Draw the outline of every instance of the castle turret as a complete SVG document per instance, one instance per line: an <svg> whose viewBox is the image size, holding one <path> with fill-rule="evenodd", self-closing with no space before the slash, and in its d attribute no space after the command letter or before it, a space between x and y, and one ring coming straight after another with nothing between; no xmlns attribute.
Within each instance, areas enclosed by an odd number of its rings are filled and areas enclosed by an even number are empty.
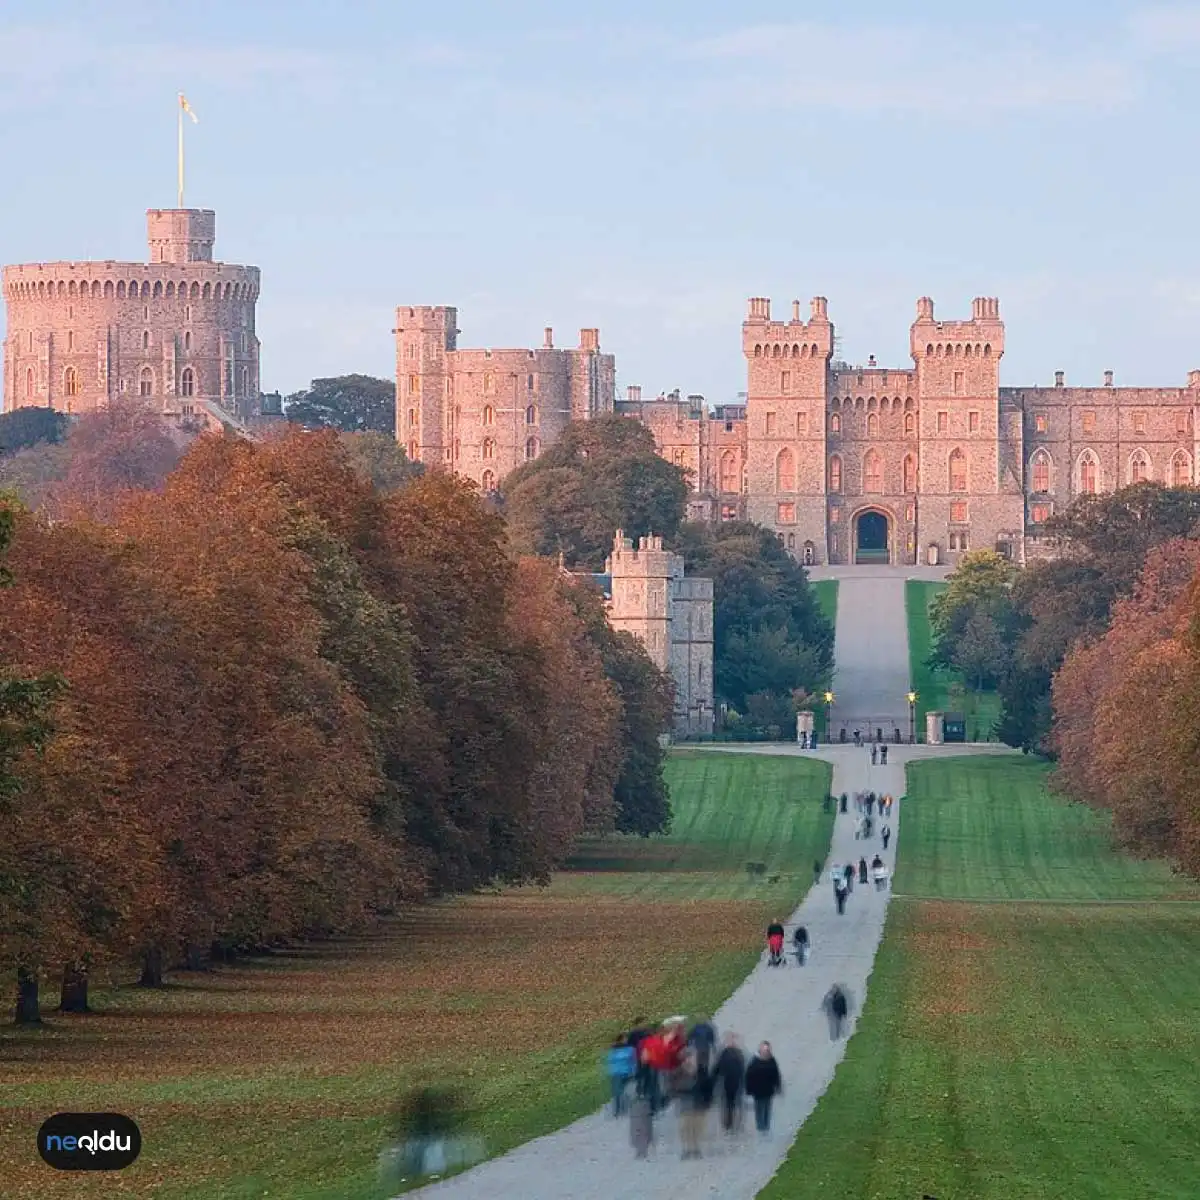
<svg viewBox="0 0 1200 1200"><path fill-rule="evenodd" d="M215 214L214 210L179 209L175 210L147 210L149 257L150 263L169 263L212 262L215 239Z"/></svg>

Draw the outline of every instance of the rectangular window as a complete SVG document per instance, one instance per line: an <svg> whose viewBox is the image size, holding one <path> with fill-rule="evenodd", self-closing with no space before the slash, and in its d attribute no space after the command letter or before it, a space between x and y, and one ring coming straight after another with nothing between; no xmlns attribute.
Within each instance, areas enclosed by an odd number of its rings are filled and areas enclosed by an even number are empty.
<svg viewBox="0 0 1200 1200"><path fill-rule="evenodd" d="M831 523L837 523L840 519L840 506L835 505L830 508L829 518Z"/></svg>
<svg viewBox="0 0 1200 1200"><path fill-rule="evenodd" d="M948 420L949 414L945 411L939 411L937 415L937 433L944 434L948 432Z"/></svg>
<svg viewBox="0 0 1200 1200"><path fill-rule="evenodd" d="M527 390L531 391L535 391L535 375L531 374L527 374Z"/></svg>
<svg viewBox="0 0 1200 1200"><path fill-rule="evenodd" d="M980 414L977 412L969 412L968 429L970 433L978 433L980 426Z"/></svg>
<svg viewBox="0 0 1200 1200"><path fill-rule="evenodd" d="M737 506L727 504L721 506L721 521L732 521L737 519Z"/></svg>
<svg viewBox="0 0 1200 1200"><path fill-rule="evenodd" d="M1177 436L1183 437L1187 435L1188 429L1188 414L1186 410L1180 410L1176 412L1175 428Z"/></svg>
<svg viewBox="0 0 1200 1200"><path fill-rule="evenodd" d="M777 507L777 524L795 524L796 518L796 508L794 503L780 503Z"/></svg>
<svg viewBox="0 0 1200 1200"><path fill-rule="evenodd" d="M1136 435L1143 435L1146 433L1146 416L1145 412L1140 411L1133 414L1133 430Z"/></svg>
<svg viewBox="0 0 1200 1200"><path fill-rule="evenodd" d="M419 375L411 374L408 380L408 390L410 395L420 395L420 385L421 381Z"/></svg>
<svg viewBox="0 0 1200 1200"><path fill-rule="evenodd" d="M1035 504L1031 506L1031 522L1037 524L1043 524L1050 518L1050 506L1046 504Z"/></svg>
<svg viewBox="0 0 1200 1200"><path fill-rule="evenodd" d="M914 521L915 517L915 508L912 504L906 505L905 516L906 522L910 523Z"/></svg>
<svg viewBox="0 0 1200 1200"><path fill-rule="evenodd" d="M1048 424L1046 414L1042 413L1037 413L1034 417L1034 428L1036 433L1043 434L1047 433Z"/></svg>
<svg viewBox="0 0 1200 1200"><path fill-rule="evenodd" d="M495 390L495 378L493 372L485 372L483 379L483 389L485 394L494 394Z"/></svg>
<svg viewBox="0 0 1200 1200"><path fill-rule="evenodd" d="M796 429L797 435L802 437L807 435L808 431L808 413L802 412L797 414L796 419Z"/></svg>
<svg viewBox="0 0 1200 1200"><path fill-rule="evenodd" d="M791 381L791 371L782 371L780 379L780 388L781 392L786 392L790 391Z"/></svg>
<svg viewBox="0 0 1200 1200"><path fill-rule="evenodd" d="M966 502L961 501L951 502L950 511L950 522L957 524L963 524L967 522L968 518L968 507Z"/></svg>
<svg viewBox="0 0 1200 1200"><path fill-rule="evenodd" d="M1096 415L1094 411L1089 410L1082 413L1082 431L1085 436L1094 436L1096 429Z"/></svg>
<svg viewBox="0 0 1200 1200"><path fill-rule="evenodd" d="M963 383L964 377L963 372L954 372L953 381L953 395L963 395Z"/></svg>
<svg viewBox="0 0 1200 1200"><path fill-rule="evenodd" d="M775 434L776 430L776 414L772 412L768 412L765 417L765 431L767 436L771 436Z"/></svg>

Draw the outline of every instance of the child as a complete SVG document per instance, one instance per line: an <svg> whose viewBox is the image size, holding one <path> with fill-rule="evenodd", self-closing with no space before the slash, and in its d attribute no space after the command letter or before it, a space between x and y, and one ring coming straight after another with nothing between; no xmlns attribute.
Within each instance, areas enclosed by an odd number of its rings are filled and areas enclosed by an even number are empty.
<svg viewBox="0 0 1200 1200"><path fill-rule="evenodd" d="M611 1085L613 1102L613 1117L618 1118L624 1114L626 1092L629 1081L636 1074L637 1062L635 1050L625 1037L618 1037L608 1051L606 1063Z"/></svg>

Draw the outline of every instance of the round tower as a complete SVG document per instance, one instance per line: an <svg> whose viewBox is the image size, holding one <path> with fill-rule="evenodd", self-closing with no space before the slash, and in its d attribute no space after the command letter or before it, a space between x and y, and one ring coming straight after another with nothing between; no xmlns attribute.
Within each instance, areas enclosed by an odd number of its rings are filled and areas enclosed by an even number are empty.
<svg viewBox="0 0 1200 1200"><path fill-rule="evenodd" d="M260 393L259 344L255 329L255 308L260 286L259 268L214 262L215 212L200 209L156 210L147 211L149 262L58 262L23 264L3 268L2 283L7 313L7 333L4 345L3 411L26 406L46 406L69 413L86 413L122 396L141 396L171 417L193 417L219 425L221 409L244 420L257 414Z"/></svg>

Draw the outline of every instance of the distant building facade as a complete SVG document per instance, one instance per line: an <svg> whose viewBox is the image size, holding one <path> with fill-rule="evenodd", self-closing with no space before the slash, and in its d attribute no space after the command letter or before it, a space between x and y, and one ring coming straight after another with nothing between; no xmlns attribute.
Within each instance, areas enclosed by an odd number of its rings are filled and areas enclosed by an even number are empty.
<svg viewBox="0 0 1200 1200"><path fill-rule="evenodd" d="M577 349L555 348L552 328L546 327L540 349L458 349L457 308L440 306L402 306L396 309L396 438L412 460L448 468L475 481L485 493L495 491L505 475L550 447L569 423L614 411L615 358L600 351L599 329L582 328Z"/></svg>
<svg viewBox="0 0 1200 1200"><path fill-rule="evenodd" d="M120 396L140 396L170 417L193 418L215 426L257 416L259 389L259 344L255 329L255 307L259 291L259 269L212 261L217 215L209 209L152 209L146 214L150 262L46 262L4 267L3 286L8 322L4 346L4 412L34 404L67 413L87 413Z"/></svg>
<svg viewBox="0 0 1200 1200"><path fill-rule="evenodd" d="M637 546L618 529L604 574L582 576L602 588L611 627L637 636L656 665L673 678L675 693L674 730L679 737L711 735L714 729L713 646L714 591L712 579L686 576L682 557L663 548L662 537L652 535L640 538Z"/></svg>
<svg viewBox="0 0 1200 1200"><path fill-rule="evenodd" d="M1195 485L1200 371L1190 371L1186 386L1175 388L1115 387L1108 371L1101 387L1066 388L1060 371L1052 388L1000 387L999 368L1006 340L996 298L976 298L969 320L938 321L931 298L920 298L910 336L912 367L851 366L834 360L834 332L824 297L816 297L806 321L794 301L790 321L772 319L769 299L751 298L741 340L749 378L745 405L709 411L699 396L644 401L634 387L616 409L649 425L662 456L691 472L690 517L713 521L750 519L772 530L793 556L809 564L954 562L967 550L992 547L1020 561L1045 552L1040 532L1047 520L1081 494L1112 490L1146 479L1174 486Z"/></svg>

